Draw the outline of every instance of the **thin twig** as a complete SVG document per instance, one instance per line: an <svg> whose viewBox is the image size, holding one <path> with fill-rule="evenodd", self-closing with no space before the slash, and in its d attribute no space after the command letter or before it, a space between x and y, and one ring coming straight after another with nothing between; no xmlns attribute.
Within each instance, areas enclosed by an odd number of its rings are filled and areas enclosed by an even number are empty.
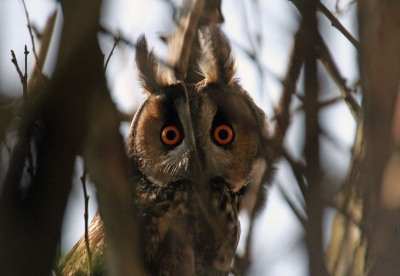
<svg viewBox="0 0 400 276"><path fill-rule="evenodd" d="M195 137L189 101L189 94L185 80L188 63L192 47L191 46L197 32L199 19L202 14L204 4L204 0L196 0L192 9L189 15L188 21L185 27L183 37L183 41L181 45L180 54L179 58L176 62L173 67L176 79L181 81L181 85L185 93L185 108L187 121L189 141L194 145L195 143ZM225 238L219 225L217 216L213 215L213 211L207 203L210 195L203 189L196 189L197 194L196 201L208 225L216 236L219 241ZM195 168L193 173L198 174L194 176L200 183L204 181L204 177L201 164L197 150L194 147Z"/></svg>
<svg viewBox="0 0 400 276"><path fill-rule="evenodd" d="M112 38L118 37L120 41L129 46L130 48L135 49L136 49L136 43L133 42L129 39L125 37L121 34L117 35L110 30L103 26L99 26L99 31L105 34L114 37Z"/></svg>
<svg viewBox="0 0 400 276"><path fill-rule="evenodd" d="M307 191L307 185L304 176L305 165L302 163L294 160L293 158L287 151L283 146L281 150L282 155L288 162L292 169L294 175L298 183L301 192L303 196L304 198L304 196Z"/></svg>
<svg viewBox="0 0 400 276"><path fill-rule="evenodd" d="M279 77L269 68L263 64L260 63L256 66L260 66L262 71L265 72L270 76L271 76L277 81L282 84L284 83L284 80ZM254 54L248 50L247 50L241 47L243 46L232 38L230 38L230 41L232 45L236 46L241 49L242 52L247 55L250 59L254 60Z"/></svg>
<svg viewBox="0 0 400 276"><path fill-rule="evenodd" d="M277 145L281 145L285 136L288 127L290 122L290 114L289 112L292 96L296 91L296 84L299 77L302 66L304 62L304 58L303 54L305 43L303 38L304 29L302 22L299 29L294 37L294 44L292 52L288 70L284 81L283 80L284 88L280 102L279 108L276 112L276 116L277 122L275 129L275 135L274 140Z"/></svg>
<svg viewBox="0 0 400 276"><path fill-rule="evenodd" d="M279 191L284 198L287 203L301 223L305 230L307 226L307 219L300 211L295 205L292 201L288 196L286 192L283 188L281 184L278 181L277 186Z"/></svg>
<svg viewBox="0 0 400 276"><path fill-rule="evenodd" d="M181 81L182 86L185 92L186 113L188 119L189 127L189 137L191 142L195 145L195 139L192 122L189 101L189 97L187 87L184 81L188 64L191 48L192 43L197 31L198 22L202 12L204 4L204 0L196 0L192 10L189 15L188 23L185 27L183 42L180 50L181 54L179 58L174 66L174 70L176 78ZM196 149L195 151L195 155L199 171L201 174L201 166Z"/></svg>
<svg viewBox="0 0 400 276"><path fill-rule="evenodd" d="M121 34L117 35L105 27L101 26L99 28L99 32L101 32L105 34L114 37L112 38L118 37L120 42L123 43L132 49L136 49L136 43L132 42L131 40L127 38L122 36ZM174 65L172 65L166 61L158 57L157 60L158 64L174 71L175 70Z"/></svg>
<svg viewBox="0 0 400 276"><path fill-rule="evenodd" d="M88 217L88 208L89 198L90 198L87 193L86 183L86 179L87 173L85 165L83 167L83 173L80 179L81 179L82 186L84 194L85 210L84 214L85 226L85 241L88 257L89 271L90 275L94 275L93 274L92 268L93 270L92 261L92 254L90 246L90 242L89 238L88 229L89 222Z"/></svg>
<svg viewBox="0 0 400 276"><path fill-rule="evenodd" d="M11 60L15 67L17 71L20 78L21 83L23 87L23 97L24 101L26 101L27 93L27 57L29 53L29 51L27 51L27 47L25 44L24 56L25 54L25 73L23 74L19 67L17 59L13 50L11 50L12 59Z"/></svg>
<svg viewBox="0 0 400 276"><path fill-rule="evenodd" d="M104 72L106 71L109 61L114 51L114 50L121 39L118 37L119 38L114 38L115 40L112 48L107 58L106 62L104 66Z"/></svg>
<svg viewBox="0 0 400 276"><path fill-rule="evenodd" d="M328 100L322 101L318 103L318 109L321 109L329 106L341 101L345 97L341 96L339 96ZM304 111L304 103L293 110L292 113L296 113L302 111ZM304 101L304 97L297 95L299 100L303 102ZM272 120L276 119L276 117L273 117Z"/></svg>
<svg viewBox="0 0 400 276"><path fill-rule="evenodd" d="M17 71L21 81L21 83L23 83L23 79L24 77L19 67L18 62L16 58L15 54L13 50L11 50L12 59L11 60L15 67Z"/></svg>
<svg viewBox="0 0 400 276"><path fill-rule="evenodd" d="M322 2L319 2L317 7L319 11L321 11L330 21L332 26L339 30L352 44L358 51L359 49L359 43L350 33L340 22L329 10Z"/></svg>
<svg viewBox="0 0 400 276"><path fill-rule="evenodd" d="M23 78L23 95L24 101L26 101L27 95L27 81L28 77L27 72L27 59L29 52L27 49L27 46L25 45L24 53L25 59L25 70Z"/></svg>
<svg viewBox="0 0 400 276"><path fill-rule="evenodd" d="M263 80L265 79L264 74L263 68L260 61L260 48L262 47L261 42L261 41L256 39L251 31L249 27L249 21L246 10L246 6L245 1L242 2L243 10L243 15L245 19L245 23L247 34L247 36L252 48L252 53L248 52L249 57L253 60L259 72L261 81L259 82L261 83L260 88L260 95L262 95L264 88L264 82ZM259 24L260 28L262 27L262 24ZM258 10L260 9L255 9Z"/></svg>
<svg viewBox="0 0 400 276"><path fill-rule="evenodd" d="M337 28L353 45L358 51L359 48L359 43L347 30L333 14L320 2L318 1L317 7L330 21L333 27ZM301 14L304 16L304 0L288 0L290 1L294 4Z"/></svg>
<svg viewBox="0 0 400 276"><path fill-rule="evenodd" d="M12 60L11 60L15 67L17 71L21 81L23 88L23 102L26 112L26 108L27 102L26 104L27 94L27 81L28 77L27 72L27 57L29 53L28 49L27 51L27 47L25 44L24 56L25 54L25 65L24 67L25 71L23 75L19 67L15 54L13 50L11 50ZM27 137L26 142L26 149L27 153L28 163L27 171L30 176L32 182L34 179L34 169L33 158L32 153L30 149L30 141L29 137Z"/></svg>
<svg viewBox="0 0 400 276"><path fill-rule="evenodd" d="M27 171L31 178L31 183L33 183L34 179L34 170L33 157L31 149L31 142L29 138L30 137L27 137L26 142L28 165ZM25 70L23 78L23 94L24 106L26 106L27 102L27 93L28 85L27 81L28 77L27 70L27 59L29 52L26 45L25 46L24 52L25 58ZM27 116L26 112L24 116Z"/></svg>
<svg viewBox="0 0 400 276"><path fill-rule="evenodd" d="M34 64L28 84L28 92L31 93L31 91L36 93L44 90L43 87L45 83L43 83L43 79L46 80L46 77L42 73L37 65L38 64L43 68L49 49L52 38L52 36L56 21L58 11L57 10L49 16L43 31L39 36L36 32L36 36L40 41L40 47L38 50L38 58L37 63Z"/></svg>
<svg viewBox="0 0 400 276"><path fill-rule="evenodd" d="M318 53L318 57L323 64L327 71L338 87L355 120L357 121L359 112L361 108L360 105L355 98L351 95L351 89L346 86L346 81L341 75L330 53L326 44L319 34L317 39L318 45L317 49Z"/></svg>
<svg viewBox="0 0 400 276"><path fill-rule="evenodd" d="M330 75L335 82L338 86L354 118L357 120L358 114L360 107L358 103L350 93L351 91L346 85L346 81L341 75L331 56L329 51L320 34L318 34L316 38L318 54L318 57L324 65ZM296 7L304 17L304 4L302 0L290 0ZM340 25L342 30L346 30L348 32L344 27ZM318 8L324 8L317 4ZM355 46L356 48L359 46Z"/></svg>
<svg viewBox="0 0 400 276"><path fill-rule="evenodd" d="M35 46L34 38L31 25L30 22L29 16L26 5L25 0L21 0L23 4L24 10L26 17L27 21L27 25L29 32L32 44L32 48L36 62L36 65L38 70L40 74L39 73L42 82L44 82L44 79L42 74L42 70L41 66L38 61L39 60L38 57Z"/></svg>

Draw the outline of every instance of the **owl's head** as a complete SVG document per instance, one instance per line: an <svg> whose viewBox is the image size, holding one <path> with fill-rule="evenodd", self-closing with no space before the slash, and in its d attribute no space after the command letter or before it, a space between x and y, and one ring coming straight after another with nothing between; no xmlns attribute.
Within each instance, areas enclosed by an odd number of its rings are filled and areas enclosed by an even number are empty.
<svg viewBox="0 0 400 276"><path fill-rule="evenodd" d="M231 191L237 192L249 182L256 161L264 156L264 141L267 137L267 129L264 112L256 106L248 94L233 77L235 72L235 64L230 45L217 26L210 26L199 31L202 48L202 56L198 58L198 67L204 77L203 81L196 84L183 84L168 76L173 76L161 69L153 52L148 52L145 37L138 39L136 58L141 83L148 95L136 114L132 124L127 143L128 153L131 161L137 164L142 174L156 185L167 185L179 180L188 180L195 183L195 177L201 175L208 180L221 179ZM194 134L194 139L190 138L190 133ZM187 92L188 104L186 99Z"/></svg>

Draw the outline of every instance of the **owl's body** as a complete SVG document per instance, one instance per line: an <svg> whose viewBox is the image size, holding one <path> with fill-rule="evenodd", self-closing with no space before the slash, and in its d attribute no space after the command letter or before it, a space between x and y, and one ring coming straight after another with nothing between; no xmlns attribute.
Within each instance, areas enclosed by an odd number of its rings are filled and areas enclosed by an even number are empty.
<svg viewBox="0 0 400 276"><path fill-rule="evenodd" d="M136 58L143 87L147 91L148 96L135 115L126 144L128 156L130 160L136 185L135 192L136 205L139 216L143 257L150 275L228 275L240 235L240 224L238 218L242 198L252 178L258 160L265 159L267 134L264 114L233 77L234 73L234 63L229 44L218 28L214 26L202 30L201 37L203 54L199 61L199 68L204 76L203 80L194 84L185 84L166 77L161 72L155 56L147 51L147 45L144 38L138 40Z"/></svg>

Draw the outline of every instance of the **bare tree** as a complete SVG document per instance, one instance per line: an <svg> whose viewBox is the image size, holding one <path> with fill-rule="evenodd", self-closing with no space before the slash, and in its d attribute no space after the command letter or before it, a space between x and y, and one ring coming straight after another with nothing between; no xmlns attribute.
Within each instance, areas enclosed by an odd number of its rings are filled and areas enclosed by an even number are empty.
<svg viewBox="0 0 400 276"><path fill-rule="evenodd" d="M285 159L295 180L289 187L300 190L300 199L294 199L280 183L274 182L303 227L310 275L396 275L399 270L400 242L397 233L400 206L399 173L400 158L398 153L400 120L398 99L400 67L400 23L399 19L400 5L396 1L384 0L350 1L349 6L357 5L359 32L355 37L342 25L338 14L340 3L336 2L337 11L331 11L321 2L314 0L292 0L288 5L294 7L300 19L291 39L293 43L285 76L281 79L276 77L282 86L281 98L270 121L274 127L269 142L273 149L269 157L278 162ZM56 261L63 217L71 187L71 182L76 156L83 156L86 170L96 187L104 228L95 229L101 237L106 236L110 268L113 275L145 275L139 255L138 241L139 237L132 194L134 185L119 129L121 120L130 121L133 115L118 111L110 96L104 73L115 49L122 44L134 49L134 43L121 33L115 34L99 23L102 0L77 1L59 1L64 19L55 71L49 79L42 71L52 37L56 13L51 16L41 36L40 47L35 47L35 31L29 22L29 11L25 8L32 45L25 48L24 61L17 59L14 51L11 57L21 82L22 98L14 101L0 94L0 133L1 149L9 146L10 158L6 165L2 164L1 171L4 177L0 186L0 275L50 275ZM164 39L172 50L163 63L174 70L176 78L188 84L196 83L202 79L196 67L199 50L198 29L207 24L221 24L225 21L221 1L183 1L181 8L172 1L159 1L168 4L177 25L173 34ZM357 124L357 133L351 153L351 163L338 195L328 191L322 159L323 138L335 143L325 130L326 122L321 119L321 113L327 108L339 102L345 103ZM349 87L317 18L324 18L358 50L361 81L355 85L362 93L362 105L357 100L356 90ZM243 255L236 255L232 271L235 275L249 275L257 257L253 253L255 224L266 203L270 175L263 175L247 210L250 224ZM263 81L272 75L263 62L263 43L265 39L260 29L250 27L249 12L244 11L243 19L249 47L243 47L231 37L231 42L251 60ZM285 144L291 124L298 114L304 112L305 123L299 136L305 135L305 144L300 158L296 159L293 153ZM95 246L92 237L87 236L100 217L96 216L93 226L86 225L86 234L75 247L85 254L74 255L74 259L87 258L90 269L98 251L91 251ZM336 209L328 250L324 253L323 238L323 224L324 208L330 206ZM106 55L106 63L98 43L98 33L116 38L112 51ZM336 85L337 96L325 101L321 100L326 79ZM243 1L243 7L256 7L252 15L261 12L262 1L254 1L250 4ZM35 65L29 77L26 65L29 54L35 56ZM12 128L19 129L10 146L4 141Z"/></svg>

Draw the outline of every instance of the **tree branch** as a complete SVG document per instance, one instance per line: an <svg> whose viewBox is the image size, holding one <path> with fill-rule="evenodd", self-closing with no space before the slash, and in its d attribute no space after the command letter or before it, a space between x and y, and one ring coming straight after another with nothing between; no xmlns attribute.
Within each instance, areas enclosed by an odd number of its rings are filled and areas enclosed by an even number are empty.
<svg viewBox="0 0 400 276"><path fill-rule="evenodd" d="M350 42L358 51L359 49L359 43L350 33L340 22L326 7L322 2L319 2L317 7L330 21L333 27L334 27L340 31Z"/></svg>

